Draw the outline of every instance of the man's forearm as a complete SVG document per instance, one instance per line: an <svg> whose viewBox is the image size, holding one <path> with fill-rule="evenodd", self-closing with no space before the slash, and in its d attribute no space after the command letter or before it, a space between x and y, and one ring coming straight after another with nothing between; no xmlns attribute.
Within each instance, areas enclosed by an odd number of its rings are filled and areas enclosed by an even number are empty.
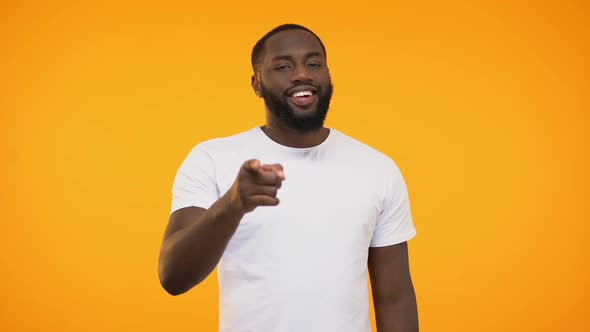
<svg viewBox="0 0 590 332"><path fill-rule="evenodd" d="M411 287L406 294L401 294L395 298L383 299L374 299L374 303L376 318L377 332L418 332L419 330L416 299L413 287Z"/></svg>
<svg viewBox="0 0 590 332"><path fill-rule="evenodd" d="M227 245L244 214L231 208L227 193L200 215L197 220L191 221L190 225L173 233L164 241L160 255L160 276L163 287L171 294L176 295L186 292L208 276L218 263Z"/></svg>
<svg viewBox="0 0 590 332"><path fill-rule="evenodd" d="M260 206L275 206L279 204L279 199L275 196L285 178L281 164L274 164L262 165L257 159L251 159L243 163L231 188L216 202L209 209L195 208L182 209L173 213L170 218L160 253L159 271L160 281L163 287L171 294L176 295L185 292L206 278L215 267L221 258L229 241L235 232L243 216Z"/></svg>

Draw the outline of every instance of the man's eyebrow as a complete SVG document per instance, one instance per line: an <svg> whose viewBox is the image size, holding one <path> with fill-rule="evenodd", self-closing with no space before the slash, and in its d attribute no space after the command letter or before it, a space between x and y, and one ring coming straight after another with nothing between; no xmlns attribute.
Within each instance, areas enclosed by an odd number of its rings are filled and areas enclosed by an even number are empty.
<svg viewBox="0 0 590 332"><path fill-rule="evenodd" d="M307 53L305 57L306 59L317 56L317 57L321 57L324 55L320 52L310 52L308 53Z"/></svg>
<svg viewBox="0 0 590 332"><path fill-rule="evenodd" d="M289 55L277 55L270 60L273 61L277 61L284 60L293 61L294 59L294 57ZM310 52L306 54L305 55L305 59L306 59L317 56L321 58L322 54L321 52Z"/></svg>
<svg viewBox="0 0 590 332"><path fill-rule="evenodd" d="M278 55L274 57L270 60L272 61L287 60L292 61L293 59L293 57L288 55Z"/></svg>

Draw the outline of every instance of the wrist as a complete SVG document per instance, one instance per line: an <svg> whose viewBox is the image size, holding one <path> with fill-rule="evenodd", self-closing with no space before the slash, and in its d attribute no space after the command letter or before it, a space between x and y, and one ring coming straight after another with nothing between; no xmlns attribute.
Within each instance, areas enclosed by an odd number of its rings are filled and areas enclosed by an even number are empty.
<svg viewBox="0 0 590 332"><path fill-rule="evenodd" d="M233 186L222 198L224 201L224 206L226 211L232 215L236 216L241 217L247 213L245 209L244 205L239 198L239 196L234 192L235 190Z"/></svg>

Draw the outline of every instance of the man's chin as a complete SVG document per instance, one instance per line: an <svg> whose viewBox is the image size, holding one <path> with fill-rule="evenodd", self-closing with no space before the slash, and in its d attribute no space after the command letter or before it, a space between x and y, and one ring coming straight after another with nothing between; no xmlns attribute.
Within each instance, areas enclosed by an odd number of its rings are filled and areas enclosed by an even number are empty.
<svg viewBox="0 0 590 332"><path fill-rule="evenodd" d="M293 118L300 120L302 120L311 119L315 117L317 113L317 108L315 107L311 107L306 109L302 109L292 108L292 114Z"/></svg>
<svg viewBox="0 0 590 332"><path fill-rule="evenodd" d="M323 128L323 125L326 114L321 115L318 106L318 100L307 106L300 106L288 100L283 100L283 103L273 102L272 99L265 100L266 106L280 121L284 127L299 133L304 134L312 132Z"/></svg>

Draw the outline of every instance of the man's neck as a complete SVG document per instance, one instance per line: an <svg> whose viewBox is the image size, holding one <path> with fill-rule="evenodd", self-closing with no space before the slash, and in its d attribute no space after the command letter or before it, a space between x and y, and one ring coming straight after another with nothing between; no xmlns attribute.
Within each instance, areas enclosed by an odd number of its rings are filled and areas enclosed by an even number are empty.
<svg viewBox="0 0 590 332"><path fill-rule="evenodd" d="M326 140L330 132L330 129L323 127L313 131L305 133L303 133L275 124L267 123L266 125L261 127L262 131L272 140L280 145L297 148L305 148L319 145Z"/></svg>

